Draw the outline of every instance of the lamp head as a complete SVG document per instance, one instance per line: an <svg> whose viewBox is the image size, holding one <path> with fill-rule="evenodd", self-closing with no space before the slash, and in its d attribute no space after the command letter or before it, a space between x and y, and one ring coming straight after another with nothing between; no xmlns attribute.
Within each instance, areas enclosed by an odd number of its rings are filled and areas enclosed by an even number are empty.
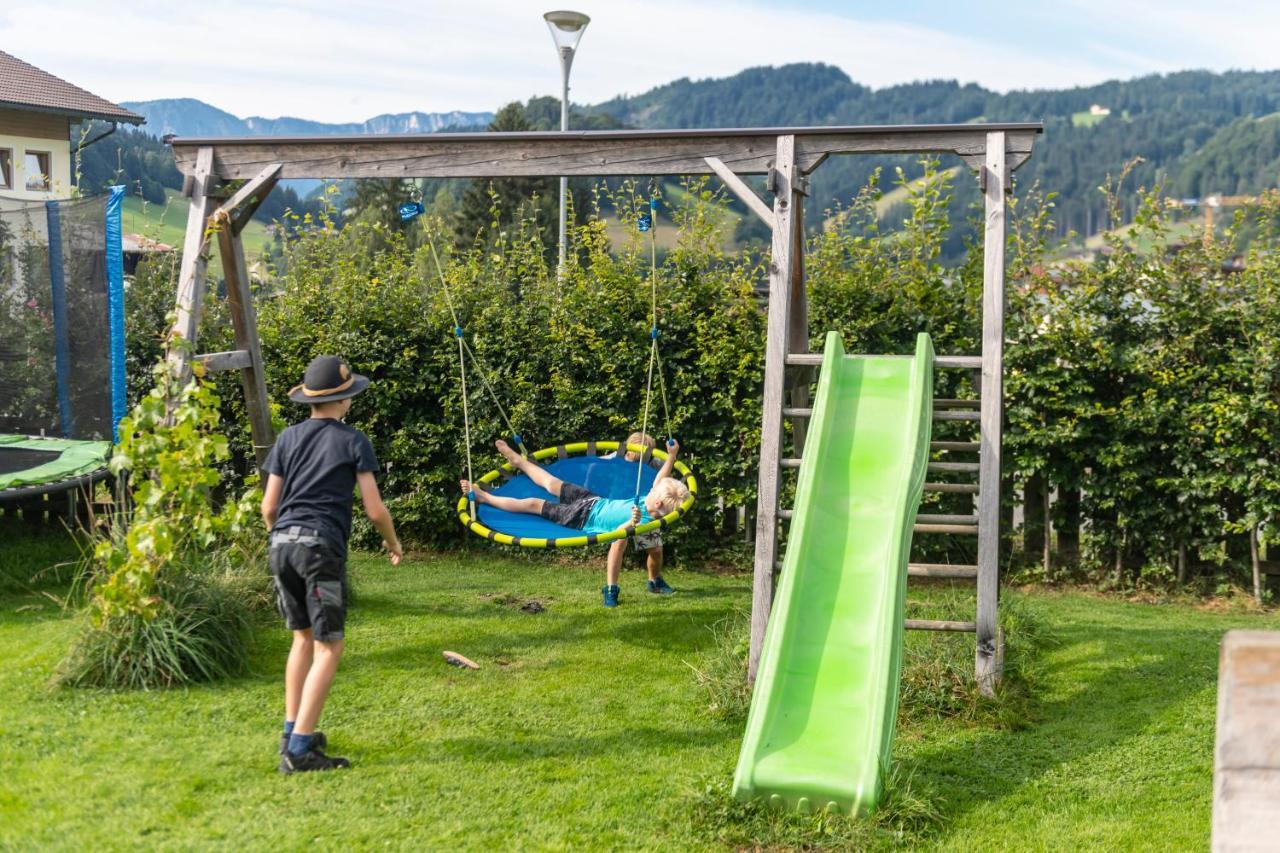
<svg viewBox="0 0 1280 853"><path fill-rule="evenodd" d="M567 51L571 53L575 50L580 39L590 19L586 14L565 10L547 12L544 16L557 48L561 52Z"/></svg>

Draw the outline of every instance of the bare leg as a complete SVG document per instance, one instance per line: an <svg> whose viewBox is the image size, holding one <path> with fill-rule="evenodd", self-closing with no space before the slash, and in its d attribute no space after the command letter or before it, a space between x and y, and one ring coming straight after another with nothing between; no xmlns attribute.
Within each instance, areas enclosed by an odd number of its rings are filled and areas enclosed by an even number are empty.
<svg viewBox="0 0 1280 853"><path fill-rule="evenodd" d="M611 543L607 558L606 569L606 585L618 585L621 568L629 540L623 539Z"/></svg>
<svg viewBox="0 0 1280 853"><path fill-rule="evenodd" d="M664 559L663 547L660 545L646 550L646 566L649 580L655 580L661 575Z"/></svg>
<svg viewBox="0 0 1280 853"><path fill-rule="evenodd" d="M552 475L539 465L525 458L511 448L502 440L497 440L495 445L504 458L521 472L527 475L536 484L556 497L560 496L562 481Z"/></svg>
<svg viewBox="0 0 1280 853"><path fill-rule="evenodd" d="M286 667L285 680L285 720L296 722L305 681L313 663L314 646L311 629L293 631L293 641Z"/></svg>
<svg viewBox="0 0 1280 853"><path fill-rule="evenodd" d="M300 705L294 731L298 734L305 735L313 734L326 700L344 648L344 640L338 640L330 643L315 641L314 661L307 675L302 691Z"/></svg>
<svg viewBox="0 0 1280 853"><path fill-rule="evenodd" d="M545 501L539 498L514 498L493 495L477 487L475 491L475 500L479 503L491 505L498 509L511 512L540 515ZM470 492L470 484L465 480L460 480L460 486L464 495Z"/></svg>

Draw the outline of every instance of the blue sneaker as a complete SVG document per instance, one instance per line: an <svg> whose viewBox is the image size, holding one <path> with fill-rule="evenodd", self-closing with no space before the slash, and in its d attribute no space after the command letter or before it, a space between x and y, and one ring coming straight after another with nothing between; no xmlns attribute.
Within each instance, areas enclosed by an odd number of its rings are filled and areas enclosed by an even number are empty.
<svg viewBox="0 0 1280 853"><path fill-rule="evenodd" d="M602 588L603 606L609 608L618 606L619 585L607 585Z"/></svg>
<svg viewBox="0 0 1280 853"><path fill-rule="evenodd" d="M674 594L675 590L669 586L661 576L655 579L648 581L648 591L653 594L662 595L669 595Z"/></svg>

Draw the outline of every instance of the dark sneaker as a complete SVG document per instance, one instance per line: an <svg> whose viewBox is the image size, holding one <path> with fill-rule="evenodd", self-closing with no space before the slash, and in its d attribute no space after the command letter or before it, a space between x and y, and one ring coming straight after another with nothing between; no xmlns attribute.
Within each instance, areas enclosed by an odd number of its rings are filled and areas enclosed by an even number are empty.
<svg viewBox="0 0 1280 853"><path fill-rule="evenodd" d="M660 575L658 578L648 581L647 585L649 593L661 595L671 595L676 591L669 586Z"/></svg>
<svg viewBox="0 0 1280 853"><path fill-rule="evenodd" d="M325 771L350 767L350 763L346 758L328 756L322 751L314 747L299 757L286 752L281 758L278 769L280 773L287 775L303 772Z"/></svg>
<svg viewBox="0 0 1280 853"><path fill-rule="evenodd" d="M316 731L313 735L313 740L312 745L314 749L324 750L327 746L327 738L322 731ZM281 733L279 754L284 755L288 752L289 735Z"/></svg>
<svg viewBox="0 0 1280 853"><path fill-rule="evenodd" d="M602 588L603 606L609 608L618 606L619 585L607 585Z"/></svg>

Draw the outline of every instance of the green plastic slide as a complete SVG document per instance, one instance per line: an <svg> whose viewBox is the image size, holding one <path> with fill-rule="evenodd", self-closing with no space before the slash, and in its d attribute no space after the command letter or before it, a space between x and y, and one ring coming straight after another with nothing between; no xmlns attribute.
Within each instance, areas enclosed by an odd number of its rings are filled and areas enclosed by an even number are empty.
<svg viewBox="0 0 1280 853"><path fill-rule="evenodd" d="M800 472L784 562L761 655L753 697L734 782L734 794L741 799L760 797L776 808L864 813L876 807L890 755L897 711L902 654L907 557L928 461L932 406L933 349L928 335L920 334L914 357L845 356L839 334L828 335Z"/></svg>

